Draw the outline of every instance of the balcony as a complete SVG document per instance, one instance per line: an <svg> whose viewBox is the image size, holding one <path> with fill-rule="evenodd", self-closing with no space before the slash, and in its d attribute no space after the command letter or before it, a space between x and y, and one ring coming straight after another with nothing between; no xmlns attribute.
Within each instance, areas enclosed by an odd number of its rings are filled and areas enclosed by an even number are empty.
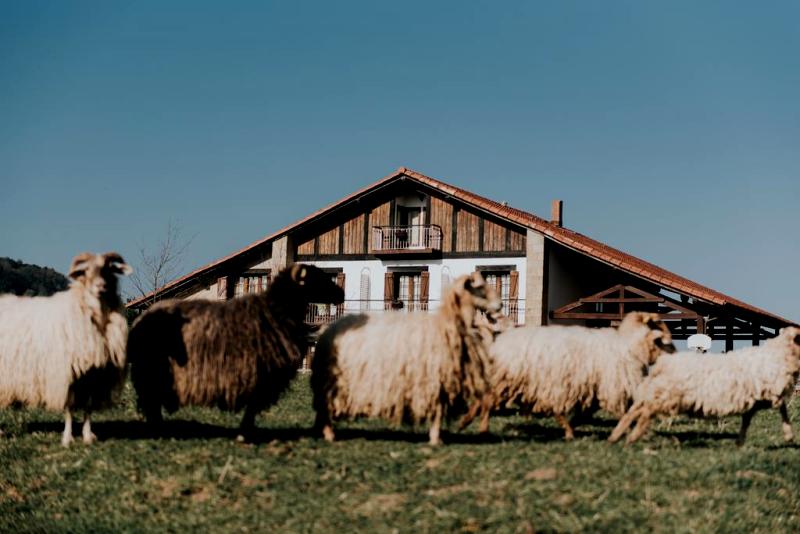
<svg viewBox="0 0 800 534"><path fill-rule="evenodd" d="M376 256L397 255L414 255L421 256L430 255L441 251L442 245L442 229L437 225L404 225L400 226L379 226L373 227L372 240L372 251Z"/></svg>

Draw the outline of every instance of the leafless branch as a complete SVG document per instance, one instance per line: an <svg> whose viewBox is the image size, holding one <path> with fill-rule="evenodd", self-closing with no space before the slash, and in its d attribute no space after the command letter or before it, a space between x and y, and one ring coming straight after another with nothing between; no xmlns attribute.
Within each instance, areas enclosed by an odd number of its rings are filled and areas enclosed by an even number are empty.
<svg viewBox="0 0 800 534"><path fill-rule="evenodd" d="M129 280L139 295L143 297L150 295L153 303L157 300L155 292L172 279L181 271L183 259L186 251L196 236L184 238L182 226L169 219L164 237L158 244L153 252L149 251L147 247L141 244L139 245L138 264Z"/></svg>

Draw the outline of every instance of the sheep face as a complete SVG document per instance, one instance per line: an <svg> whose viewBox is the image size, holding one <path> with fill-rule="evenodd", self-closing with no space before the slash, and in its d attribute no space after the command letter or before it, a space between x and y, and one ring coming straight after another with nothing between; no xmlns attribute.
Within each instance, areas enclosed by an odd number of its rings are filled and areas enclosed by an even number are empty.
<svg viewBox="0 0 800 534"><path fill-rule="evenodd" d="M471 310L471 314L475 311L484 312L490 317L496 316L501 310L501 301L494 289L488 286L480 273L475 272L470 275L466 275L459 278L453 283L453 288L452 293L456 300L457 305L464 311ZM468 317L467 322L471 324L474 317Z"/></svg>
<svg viewBox="0 0 800 534"><path fill-rule="evenodd" d="M486 343L490 343L500 334L514 327L514 322L508 317L500 312L485 312L476 311L474 326L478 328Z"/></svg>
<svg viewBox="0 0 800 534"><path fill-rule="evenodd" d="M101 301L116 305L118 298L118 284L117 275L129 275L133 270L118 253L112 252L101 254L85 253L80 254L73 259L68 276L76 282L86 288L89 293Z"/></svg>
<svg viewBox="0 0 800 534"><path fill-rule="evenodd" d="M305 264L296 264L291 267L290 276L297 286L299 290L303 295L303 300L307 302L313 302L339 304L344 301L344 294L343 289L331 281L329 274L314 266Z"/></svg>
<svg viewBox="0 0 800 534"><path fill-rule="evenodd" d="M664 352L669 353L675 353L676 349L672 341L671 333L666 325L656 313L632 312L625 316L620 327L621 331L631 330L643 326L647 328L646 340L649 348L648 365L653 365L658 357Z"/></svg>
<svg viewBox="0 0 800 534"><path fill-rule="evenodd" d="M789 353L793 359L800 359L800 328L796 327L784 327L779 333L779 337L785 339L787 344L789 345Z"/></svg>

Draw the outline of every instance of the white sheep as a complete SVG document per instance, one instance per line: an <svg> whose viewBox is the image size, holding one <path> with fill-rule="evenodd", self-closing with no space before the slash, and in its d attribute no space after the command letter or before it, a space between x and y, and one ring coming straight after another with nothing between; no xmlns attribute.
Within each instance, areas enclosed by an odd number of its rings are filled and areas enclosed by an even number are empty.
<svg viewBox="0 0 800 534"><path fill-rule="evenodd" d="M737 445L743 445L751 419L757 411L770 407L777 408L781 414L784 438L788 442L794 438L786 407L786 400L791 394L800 373L800 328L788 327L781 330L778 336L757 347L744 348L723 354L701 354L685 352L660 358L635 393L633 405L611 434L608 441L617 442L635 420L636 426L627 439L628 444L638 440L646 431L653 416L685 414L700 416L718 416L743 415Z"/></svg>
<svg viewBox="0 0 800 534"><path fill-rule="evenodd" d="M647 369L663 351L674 352L670 331L655 313L633 312L626 315L618 328L590 328L579 326L531 326L512 329L500 334L490 349L492 368L492 389L480 402L474 404L460 424L464 429L480 411L481 416L480 432L488 431L489 414L491 410L516 404L526 413L553 415L565 432L565 440L574 439L573 423L567 418L576 411L588 413L600 408L620 417L624 414L632 398L635 389L645 376Z"/></svg>
<svg viewBox="0 0 800 534"><path fill-rule="evenodd" d="M430 422L429 437L431 445L439 445L442 420L474 398L480 398L487 387L486 376L488 361L487 348L481 331L475 321L479 311L497 312L500 308L500 300L478 272L454 281L436 312L390 312L380 315L351 315L337 321L321 335L312 363L312 386L314 394L314 406L317 412L316 427L327 441L334 441L332 419L362 416L387 418L397 424L403 421Z"/></svg>
<svg viewBox="0 0 800 534"><path fill-rule="evenodd" d="M125 349L127 333L127 323L118 292L117 274L129 274L132 270L117 253L98 254L83 253L74 258L68 275L72 280L71 288L48 297L21 297L10 295L0 297L0 408L16 403L64 411L65 419L62 445L69 446L72 441L72 410L83 410L85 415L82 432L83 441L88 444L97 439L91 430L90 413L108 406L123 383L126 366Z"/></svg>

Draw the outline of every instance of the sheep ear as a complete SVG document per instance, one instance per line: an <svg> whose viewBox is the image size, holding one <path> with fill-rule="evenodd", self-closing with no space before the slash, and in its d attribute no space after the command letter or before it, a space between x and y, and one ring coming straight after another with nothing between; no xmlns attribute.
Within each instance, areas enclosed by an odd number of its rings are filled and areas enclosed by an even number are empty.
<svg viewBox="0 0 800 534"><path fill-rule="evenodd" d="M110 252L103 255L105 262L105 264L111 268L114 273L125 275L129 275L134 271L124 260L120 254L114 252Z"/></svg>
<svg viewBox="0 0 800 534"><path fill-rule="evenodd" d="M485 285L485 281L482 275L478 272L473 272L470 277L471 286L474 288L480 288Z"/></svg>
<svg viewBox="0 0 800 534"><path fill-rule="evenodd" d="M660 317L656 314L644 314L643 321L648 328L652 330L661 330Z"/></svg>
<svg viewBox="0 0 800 534"><path fill-rule="evenodd" d="M69 270L68 277L76 280L84 275L95 255L88 252L84 252L74 257Z"/></svg>
<svg viewBox="0 0 800 534"><path fill-rule="evenodd" d="M290 274L292 280L296 282L300 285L304 285L308 270L307 266L302 264L294 264L291 269Z"/></svg>

